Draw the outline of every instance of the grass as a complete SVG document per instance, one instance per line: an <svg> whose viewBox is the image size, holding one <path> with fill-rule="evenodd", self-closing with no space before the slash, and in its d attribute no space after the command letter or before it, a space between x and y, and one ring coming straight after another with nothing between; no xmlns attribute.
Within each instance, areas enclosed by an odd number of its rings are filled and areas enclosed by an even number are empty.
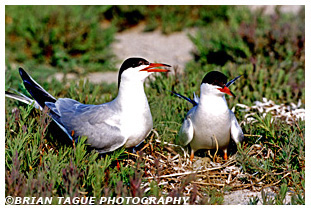
<svg viewBox="0 0 311 210"><path fill-rule="evenodd" d="M105 27L101 26L100 15L110 7L106 6L97 7L79 6L74 7L66 6L6 6L6 44L8 63L16 62L21 63L29 69L40 66L45 69L49 69L50 66L56 69L61 70L65 73L70 72L75 72L82 75L88 72L97 71L105 69L114 69L112 60L113 56L109 47L114 40L115 27Z"/></svg>
<svg viewBox="0 0 311 210"><path fill-rule="evenodd" d="M143 146L149 144L140 158L130 155L124 147L106 155L100 155L93 151L89 151L84 143L86 139L82 138L79 143L63 142L61 138L52 135L54 127L46 111L42 112L6 98L5 123L6 136L5 141L6 195L17 196L80 197L125 196L173 196L178 197L190 188L191 203L204 204L223 204L225 192L240 189L234 185L219 185L225 178L218 180L218 185L203 185L206 181L201 175L182 177L174 189L164 185L163 181L170 183L177 179L148 179L148 173L164 175L168 166L161 161L159 154L167 157L183 153L176 147L169 147L165 143L176 143L177 133L187 112L191 108L190 104L170 94L169 89L191 97L193 92L199 93L199 85L203 76L210 70L220 70L231 79L239 75L243 76L230 87L237 97L226 97L230 108L239 103L252 106L256 100L261 101L264 96L278 104L297 103L301 98L303 108L305 103L304 70L304 12L296 16L277 14L269 17L242 8L230 7L217 7L211 14L210 7L142 6L72 7L46 7L42 9L24 6L6 6L6 88L12 87L26 94L17 71L16 64L21 64L31 70L31 74L48 92L57 97L67 97L75 99L83 103L98 104L110 101L117 95L117 85L95 85L81 80L78 84L73 82L67 84L54 80L46 83L46 77L56 71L75 72L82 75L105 68L113 68L113 56L108 49L113 40L114 33L143 22L147 31L159 28L165 33L181 30L187 27L197 27L197 33L190 38L198 50L194 53L194 61L189 61L183 74L178 74L178 68L173 75L162 74L149 81L145 89L154 120L154 132L147 137ZM235 161L234 166L241 169L241 175L235 179L245 188L261 191L261 196L250 199L249 204L256 204L260 201L264 204L305 204L305 184L305 122L301 119L290 125L279 119L257 112L257 123L247 123L242 128L245 134L249 134L242 145L228 153ZM243 122L247 113L237 107L235 111L238 121ZM151 155L155 157L153 166L146 159ZM273 189L277 195L272 197L268 194L267 189ZM286 194L291 193L291 201L284 200ZM67 16L71 27L67 28L68 22L60 21ZM159 136L160 143L155 142L155 131ZM137 13L135 20L127 19ZM209 178L216 174L208 173ZM83 35L87 30L87 35L82 39ZM197 156L206 156L203 152ZM220 158L216 162L223 163ZM66 39L60 38L66 34ZM189 18L184 22L185 16Z"/></svg>

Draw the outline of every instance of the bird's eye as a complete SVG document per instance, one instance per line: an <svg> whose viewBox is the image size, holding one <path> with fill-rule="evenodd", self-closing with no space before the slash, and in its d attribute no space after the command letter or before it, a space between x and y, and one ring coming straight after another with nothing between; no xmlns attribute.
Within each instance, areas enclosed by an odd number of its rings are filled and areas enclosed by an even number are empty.
<svg viewBox="0 0 311 210"><path fill-rule="evenodd" d="M143 64L142 60L141 62L140 60L138 64L139 66Z"/></svg>

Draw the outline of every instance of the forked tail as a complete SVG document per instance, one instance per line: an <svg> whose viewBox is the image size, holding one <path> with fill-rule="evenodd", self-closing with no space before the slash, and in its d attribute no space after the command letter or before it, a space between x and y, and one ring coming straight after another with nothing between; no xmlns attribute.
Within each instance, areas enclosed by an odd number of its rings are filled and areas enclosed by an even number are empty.
<svg viewBox="0 0 311 210"><path fill-rule="evenodd" d="M39 105L43 108L44 108L45 104L45 102L56 102L56 99L39 85L31 76L26 73L24 69L20 68L19 67L19 72L22 79L24 83L24 85L27 90Z"/></svg>
<svg viewBox="0 0 311 210"><path fill-rule="evenodd" d="M5 96L33 106L38 109L42 110L46 105L45 104L46 102L50 102L55 103L56 99L39 85L36 81L21 68L19 68L19 72L22 79L24 83L24 86L34 99L34 100L17 91L13 89L9 89L16 93L10 93L12 92L5 91ZM72 137L65 128L60 119L60 118L59 114L50 109L49 115L51 116L53 120L64 132L68 137L71 141Z"/></svg>

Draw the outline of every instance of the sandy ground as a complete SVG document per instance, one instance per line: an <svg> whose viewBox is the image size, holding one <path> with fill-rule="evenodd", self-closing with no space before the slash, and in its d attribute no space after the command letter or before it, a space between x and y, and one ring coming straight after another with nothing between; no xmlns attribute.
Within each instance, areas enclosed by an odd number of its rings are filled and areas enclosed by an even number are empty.
<svg viewBox="0 0 311 210"><path fill-rule="evenodd" d="M262 205L263 203L262 199L261 192L253 191L246 189L242 190L232 191L229 193L225 193L224 198L224 205L249 205L250 203L250 199L255 200L256 197L259 198L258 205ZM263 190L265 191L267 196L271 198L274 198L276 195L272 189L270 188L266 189ZM284 203L289 204L291 200L290 192L287 192Z"/></svg>
<svg viewBox="0 0 311 210"><path fill-rule="evenodd" d="M249 5L251 6L247 6L252 10L256 10L259 9L264 8L264 13L268 15L274 14L276 5L265 5L267 6L259 5ZM301 7L300 5L285 5L280 7L280 11L284 13L292 13L296 14L300 11Z"/></svg>
<svg viewBox="0 0 311 210"><path fill-rule="evenodd" d="M140 27L133 30L129 30L122 33L117 34L116 38L116 42L112 45L114 53L118 56L118 60L120 61L119 65L121 65L122 61L129 57L136 57L136 56L145 58L151 62L159 62L166 63L172 65L177 65L183 69L185 65L188 61L192 59L191 52L194 48L194 46L187 36L188 34L192 34L195 32L187 30L181 32L177 32L167 35L162 34L161 31L148 32L144 33L141 32Z"/></svg>

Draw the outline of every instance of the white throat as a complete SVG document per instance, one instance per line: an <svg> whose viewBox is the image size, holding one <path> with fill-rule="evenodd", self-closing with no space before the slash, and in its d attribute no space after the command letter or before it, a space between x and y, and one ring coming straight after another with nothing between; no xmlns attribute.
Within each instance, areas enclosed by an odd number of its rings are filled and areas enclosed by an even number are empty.
<svg viewBox="0 0 311 210"><path fill-rule="evenodd" d="M120 84L118 95L116 99L123 110L128 108L136 110L139 107L148 103L144 90L144 86L142 81L130 81L123 80Z"/></svg>
<svg viewBox="0 0 311 210"><path fill-rule="evenodd" d="M214 86L206 84L202 84L200 88L200 96L199 109L203 109L204 111L212 114L213 113L217 114L224 113L228 112L228 107L227 102L225 98L225 94L221 92Z"/></svg>

